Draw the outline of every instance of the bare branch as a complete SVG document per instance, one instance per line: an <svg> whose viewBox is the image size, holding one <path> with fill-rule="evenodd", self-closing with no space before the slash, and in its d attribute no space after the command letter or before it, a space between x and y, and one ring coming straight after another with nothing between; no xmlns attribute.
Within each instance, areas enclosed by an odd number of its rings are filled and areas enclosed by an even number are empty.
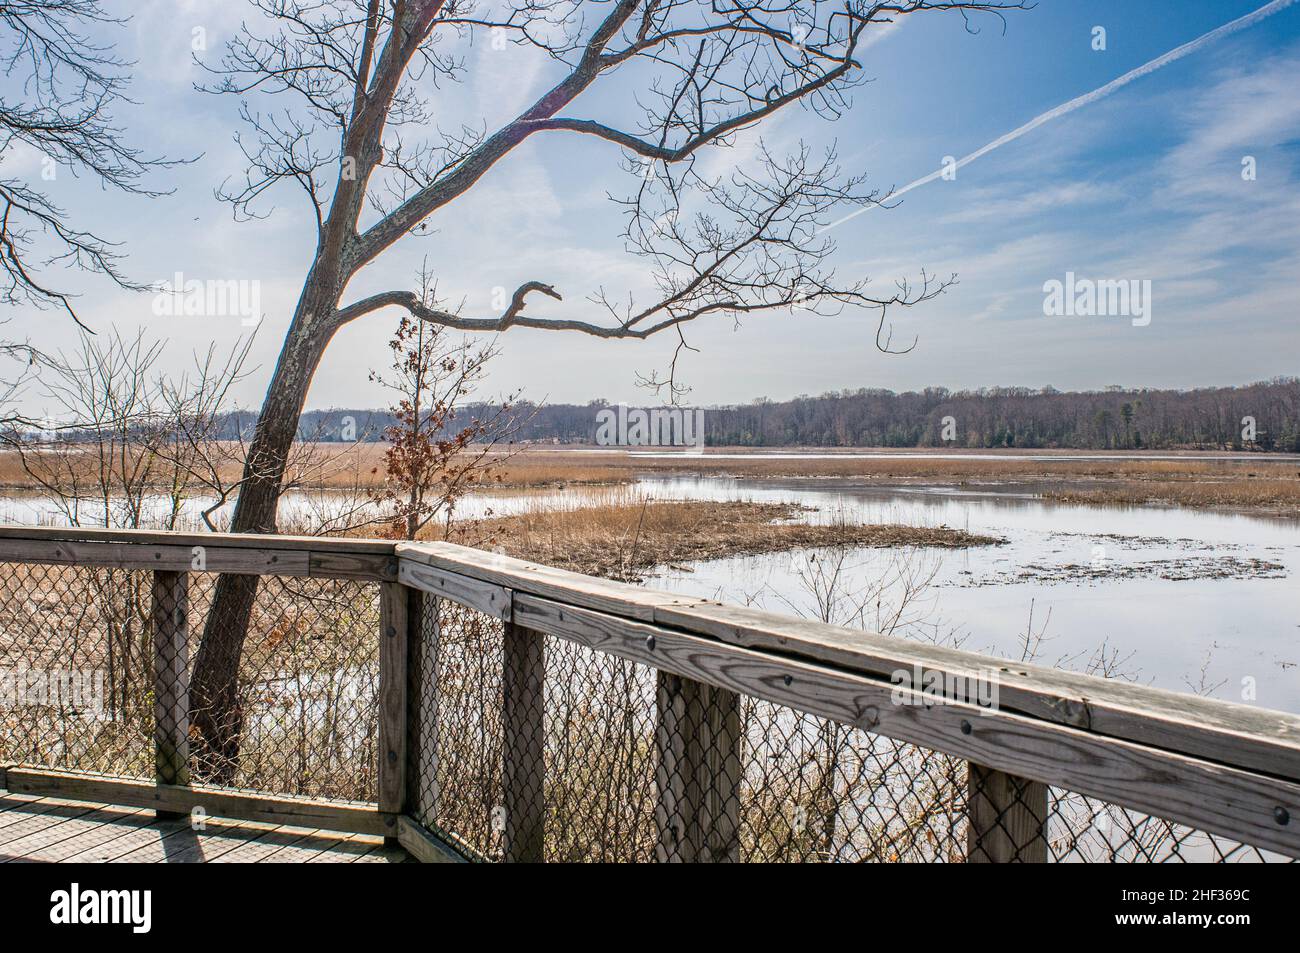
<svg viewBox="0 0 1300 953"><path fill-rule="evenodd" d="M125 63L83 35L88 27L124 23L105 14L96 0L22 0L0 4L0 61L13 81L0 105L0 155L20 145L36 151L42 159L42 175L48 178L61 173L98 179L104 186L146 196L162 195L142 183L147 173L186 161L150 157L126 144L112 116L113 107L125 101ZM128 280L119 268L120 257L114 244L70 224L67 213L31 184L11 178L0 180L0 302L62 308L80 325L70 296L40 274L51 266L70 267L104 275L121 287L139 291L145 286Z"/></svg>

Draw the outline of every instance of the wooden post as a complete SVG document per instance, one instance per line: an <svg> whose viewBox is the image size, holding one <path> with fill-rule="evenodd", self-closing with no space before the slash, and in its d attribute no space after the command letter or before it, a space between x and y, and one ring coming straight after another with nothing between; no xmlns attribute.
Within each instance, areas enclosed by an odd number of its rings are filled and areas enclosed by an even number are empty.
<svg viewBox="0 0 1300 953"><path fill-rule="evenodd" d="M504 632L503 711L504 747L503 759L504 835L504 859L508 862L541 862L544 858L545 773L544 764L544 680L545 670L544 637L542 633L507 622Z"/></svg>
<svg viewBox="0 0 1300 953"><path fill-rule="evenodd" d="M1025 862L1042 863L1048 860L1046 829L1049 799L1047 785L981 766L972 762L968 767L968 831L967 862L988 863Z"/></svg>
<svg viewBox="0 0 1300 953"><path fill-rule="evenodd" d="M407 791L407 658L409 630L408 596L406 587L396 582L380 583L379 708L379 742L378 809L384 819L388 840L395 843L398 832L397 818L404 810Z"/></svg>
<svg viewBox="0 0 1300 953"><path fill-rule="evenodd" d="M733 862L739 859L739 799L742 732L738 694L660 671L657 678L656 773L657 794L656 815L656 859L662 862Z"/></svg>
<svg viewBox="0 0 1300 953"><path fill-rule="evenodd" d="M189 715L188 574L180 571L159 570L152 573L151 618L153 631L155 780L159 784L187 786L190 782L189 757ZM160 820L185 816L167 811L157 811Z"/></svg>
<svg viewBox="0 0 1300 953"><path fill-rule="evenodd" d="M422 822L436 818L439 804L438 779L438 698L437 667L439 635L438 598L415 588L407 587L408 638L407 721L407 788L405 811Z"/></svg>
<svg viewBox="0 0 1300 953"><path fill-rule="evenodd" d="M708 825L703 839L709 862L739 862L740 787L742 778L741 748L743 737L739 694L725 689L705 686L712 696L709 706L709 741L706 751L705 771L712 780L706 805Z"/></svg>

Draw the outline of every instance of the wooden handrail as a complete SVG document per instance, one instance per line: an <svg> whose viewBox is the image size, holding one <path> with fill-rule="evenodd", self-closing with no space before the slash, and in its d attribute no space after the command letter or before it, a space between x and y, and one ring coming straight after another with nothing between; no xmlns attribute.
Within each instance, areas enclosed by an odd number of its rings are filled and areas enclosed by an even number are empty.
<svg viewBox="0 0 1300 953"><path fill-rule="evenodd" d="M999 679L999 710L1222 763L1290 781L1300 781L1300 716L917 642L753 609L725 605L582 575L447 543L399 543L399 575L409 584L418 585L420 565L466 577L466 587L476 582L498 586L518 596L524 594L558 604L599 611L608 617L645 623L707 639L876 678L890 679L896 671L934 673L970 679L991 672ZM534 613L544 612L543 603L529 601Z"/></svg>
<svg viewBox="0 0 1300 953"><path fill-rule="evenodd" d="M31 564L99 566L117 568L356 579L385 581L395 579L397 570L392 541L244 534L188 533L142 530L5 526L0 527L0 561Z"/></svg>
<svg viewBox="0 0 1300 953"><path fill-rule="evenodd" d="M407 653L419 604L407 605L402 593L422 593L459 602L505 622L512 637L507 676L515 728L506 749L539 762L538 739L527 733L542 664L535 639L551 635L711 688L709 693L661 686L660 720L670 715L690 725L696 699L747 695L968 760L984 791L972 799L971 820L1002 815L1010 790L1022 801L1016 827L1026 830L1027 845L986 844L984 859L1037 856L1045 850L1035 819L1045 816L1048 784L1300 858L1300 716L1037 666L594 578L453 544L116 530L2 527L0 531L0 561L145 569L339 577L383 582L381 650L381 811L391 832L407 809L404 780ZM945 686L988 677L997 683L997 705L988 709L956 695L925 693L897 682L898 671ZM690 833L693 857L732 852L727 837L714 829ZM520 858L536 858L540 834L520 816L513 842ZM685 831L703 808L690 804L663 813ZM506 793L535 814L539 788ZM725 794L708 808L714 818L730 816ZM691 750L660 752L693 765ZM201 566L187 561L196 546L206 554Z"/></svg>
<svg viewBox="0 0 1300 953"><path fill-rule="evenodd" d="M1300 858L1300 735L1300 716L1067 672L631 586L446 543L402 543L397 546L401 582L480 609L489 604L506 621L722 689L741 693L968 760L1001 786L1020 778L1040 784L1023 788L1044 803L1035 811L1046 814L1046 783ZM963 684L955 680L993 676L999 684L999 704L989 710L960 697L925 695L895 683L894 673L903 671L921 686L935 672L941 685Z"/></svg>

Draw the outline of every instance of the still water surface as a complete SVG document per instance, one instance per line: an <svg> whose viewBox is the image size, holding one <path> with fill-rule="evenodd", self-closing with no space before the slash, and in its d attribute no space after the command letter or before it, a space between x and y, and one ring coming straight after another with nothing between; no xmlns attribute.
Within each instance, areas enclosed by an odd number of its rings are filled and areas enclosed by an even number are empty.
<svg viewBox="0 0 1300 953"><path fill-rule="evenodd" d="M658 500L742 500L797 503L810 508L799 518L948 526L1006 539L1005 544L964 549L856 550L846 558L845 594L881 591L869 614L886 618L902 594L902 577L929 581L907 607L906 635L960 640L964 648L1018 658L1027 628L1044 636L1036 658L1043 663L1083 669L1100 651L1130 678L1175 690L1208 689L1217 697L1300 713L1300 519L1183 508L1056 504L1018 488L880 487L839 480L655 477L638 480L635 492ZM728 558L654 570L648 586L811 615L817 614L805 581L810 551ZM554 491L485 494L464 500L460 515L506 514L529 508L580 507L599 491L575 487ZM11 494L0 499L0 523L63 523L49 502L33 495ZM320 515L330 500L288 493L281 504L281 520ZM202 504L196 500L185 511L193 523Z"/></svg>

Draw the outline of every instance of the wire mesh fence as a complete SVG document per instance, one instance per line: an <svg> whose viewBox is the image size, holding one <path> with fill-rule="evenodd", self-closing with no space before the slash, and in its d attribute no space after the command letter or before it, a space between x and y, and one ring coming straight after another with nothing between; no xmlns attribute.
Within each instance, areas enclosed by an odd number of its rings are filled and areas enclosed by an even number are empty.
<svg viewBox="0 0 1300 953"><path fill-rule="evenodd" d="M259 579L248 636L243 643L239 669L237 707L239 744L234 765L195 765L202 775L212 775L215 767L224 786L320 798L368 801L377 799L379 648L378 585L348 580L264 576ZM202 576L191 591L191 644L197 647L211 603L215 576ZM191 719L201 719L203 710L197 703L191 711Z"/></svg>
<svg viewBox="0 0 1300 953"><path fill-rule="evenodd" d="M3 696L0 700L0 759L10 762L139 778L154 777L153 649L150 628L151 574L112 569L4 564L0 568L0 667L3 671Z"/></svg>
<svg viewBox="0 0 1300 953"><path fill-rule="evenodd" d="M971 765L964 760L507 623L454 601L425 596L409 641L406 809L417 821L480 860L584 861L953 862L974 860L1084 862L1275 861L1285 857L1103 801ZM353 801L378 800L380 584L353 580L266 576L255 587L247 637L240 642L233 710L236 743L224 764L199 757L197 720L204 715L188 691L213 600L215 574L0 563L0 762L176 783L207 782L242 790Z"/></svg>
<svg viewBox="0 0 1300 953"><path fill-rule="evenodd" d="M970 765L966 760L668 673L560 638L508 625L455 602L430 597L411 671L411 809L417 820L480 860L522 859L555 862L738 861L782 862L889 862L1038 861L1077 862L1282 861L1283 857L1125 808Z"/></svg>
<svg viewBox="0 0 1300 953"><path fill-rule="evenodd" d="M248 633L241 646L234 694L238 719L233 754L217 773L189 752L201 710L178 704L189 680L208 616L216 576L85 567L0 564L0 761L142 779L214 782L230 788L332 799L374 801L377 793L378 600L376 584L346 580L263 576L258 582ZM169 619L180 638L163 632Z"/></svg>
<svg viewBox="0 0 1300 953"><path fill-rule="evenodd" d="M501 859L504 825L502 774L504 743L502 711L504 625L501 621L450 601L426 597L409 665L410 687L408 750L409 808L419 822L455 840L478 859Z"/></svg>

